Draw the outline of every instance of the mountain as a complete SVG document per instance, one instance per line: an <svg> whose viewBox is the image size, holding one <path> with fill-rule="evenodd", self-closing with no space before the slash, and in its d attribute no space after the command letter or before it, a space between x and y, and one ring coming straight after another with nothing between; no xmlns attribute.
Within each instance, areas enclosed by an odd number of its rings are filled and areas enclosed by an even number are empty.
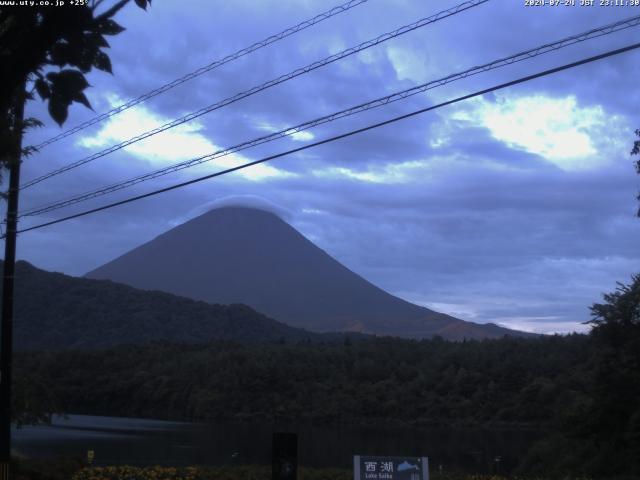
<svg viewBox="0 0 640 480"><path fill-rule="evenodd" d="M240 207L226 207L215 209L172 229L110 262L88 273L87 278L108 279L142 289L163 291L211 303L229 304L242 303L289 325L319 332L349 331L416 338L422 338L440 335L447 339L478 338L496 338L505 335L528 335L491 324L483 325L468 322L409 303L382 290L347 268L311 242L275 214L262 210Z"/></svg>
<svg viewBox="0 0 640 480"><path fill-rule="evenodd" d="M23 261L16 263L14 341L16 350L48 350L107 347L124 344L147 344L151 342L200 343L212 340L224 340L248 343L286 340L290 342L336 340L335 336L320 335L291 327L271 319L244 305L214 305L157 291L143 291L109 281L84 279L41 270Z"/></svg>

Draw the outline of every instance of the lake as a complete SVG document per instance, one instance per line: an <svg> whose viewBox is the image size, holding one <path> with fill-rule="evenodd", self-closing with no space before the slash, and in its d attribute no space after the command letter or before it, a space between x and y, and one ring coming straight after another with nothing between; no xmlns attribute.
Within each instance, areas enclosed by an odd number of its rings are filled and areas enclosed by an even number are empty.
<svg viewBox="0 0 640 480"><path fill-rule="evenodd" d="M274 431L296 432L298 436L299 465L312 467L351 467L353 455L428 456L432 469L463 470L485 473L495 472L508 473L536 440L542 435L538 432L525 430L448 429L444 428L420 429L353 426L320 426L305 424L230 423L222 422L204 424L160 421L144 419L70 415L66 418L56 416L50 426L29 426L13 430L13 449L26 456L42 458L60 456L86 457L88 450L95 450L95 465L125 464L134 465L176 465L271 464L271 439Z"/></svg>

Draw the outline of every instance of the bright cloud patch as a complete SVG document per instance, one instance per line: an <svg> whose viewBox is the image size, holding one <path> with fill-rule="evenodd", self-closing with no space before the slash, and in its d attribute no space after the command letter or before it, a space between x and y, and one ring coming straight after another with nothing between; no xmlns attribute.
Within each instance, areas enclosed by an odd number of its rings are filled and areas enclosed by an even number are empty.
<svg viewBox="0 0 640 480"><path fill-rule="evenodd" d="M314 139L315 138L314 134L308 131L302 131L298 132L294 132L291 136L292 139L298 141L309 141Z"/></svg>
<svg viewBox="0 0 640 480"><path fill-rule="evenodd" d="M177 126L125 147L124 150L134 156L160 167L198 157L221 150L202 133L204 126L195 120L181 125ZM79 146L92 149L105 147L116 144L164 125L172 119L162 117L143 106L139 106L129 109L111 118L94 137L82 137L76 142ZM235 174L247 179L256 181L292 175L270 166L261 164L239 171ZM217 169L233 167L250 161L246 157L236 154L231 154L203 163L197 170L204 168L209 172L213 168ZM109 101L113 107L123 102L116 97L110 97Z"/></svg>
<svg viewBox="0 0 640 480"><path fill-rule="evenodd" d="M308 131L295 131L293 128L285 132L292 140L301 142L313 140L315 136L312 132ZM287 127L278 127L269 123L265 121L260 121L255 124L258 129L271 133L274 133L282 130Z"/></svg>
<svg viewBox="0 0 640 480"><path fill-rule="evenodd" d="M357 180L362 182L383 184L406 183L415 180L423 180L431 174L427 172L428 165L424 162L420 161L409 161L396 164L388 164L381 167L373 168L366 171L357 171L344 167L331 167L312 171L313 175L323 178L336 179L346 179Z"/></svg>
<svg viewBox="0 0 640 480"><path fill-rule="evenodd" d="M528 317L521 317L515 316L496 319L495 323L501 326L512 329L535 333L548 334L565 334L577 332L578 333L589 333L590 327L582 323L566 321L562 321L562 317L554 316Z"/></svg>
<svg viewBox="0 0 640 480"><path fill-rule="evenodd" d="M397 295L419 305L429 308L435 311L448 314L461 319L478 323L491 322L503 327L527 332L545 334L565 334L574 332L585 333L589 331L590 327L578 321L570 321L561 316L544 315L536 316L500 316L487 318L483 310L489 306L481 302L477 303L473 299L468 303L428 302L417 300L410 294L403 295L396 292Z"/></svg>
<svg viewBox="0 0 640 480"><path fill-rule="evenodd" d="M483 122L497 139L525 149L566 166L575 166L571 160L590 156L596 153L588 132L595 127L599 127L604 124L603 112L600 107L579 109L573 96L562 99L551 99L541 96L535 96L512 100L504 99L483 109L481 113Z"/></svg>
<svg viewBox="0 0 640 480"><path fill-rule="evenodd" d="M409 80L418 83L424 82L428 75L427 63L424 57L412 49L391 46L387 48L387 55L394 68L398 80Z"/></svg>
<svg viewBox="0 0 640 480"><path fill-rule="evenodd" d="M602 140L603 132L613 129L612 123L618 123L617 117L607 117L601 106L580 107L575 97L553 98L542 95L522 97L500 96L493 103L482 99L473 102L470 110L458 111L452 115L452 119L462 122L470 122L487 128L494 138L516 149L521 149L539 156L565 170L577 170L595 167L611 160L605 151L607 147L606 140Z"/></svg>
<svg viewBox="0 0 640 480"><path fill-rule="evenodd" d="M203 126L198 121L187 123L157 134L149 138L125 147L124 150L134 155L154 163L166 163L185 160L215 151L215 145L202 134ZM100 148L115 144L157 128L170 121L171 119L163 118L144 107L138 106L127 110L111 118L94 137L81 137L77 144L86 148ZM119 99L112 97L108 100L114 106L121 103Z"/></svg>

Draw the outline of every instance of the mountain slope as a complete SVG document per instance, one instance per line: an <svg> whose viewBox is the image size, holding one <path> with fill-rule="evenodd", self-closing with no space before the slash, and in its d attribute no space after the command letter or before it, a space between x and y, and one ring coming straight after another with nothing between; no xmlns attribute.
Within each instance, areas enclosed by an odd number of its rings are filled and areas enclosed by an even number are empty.
<svg viewBox="0 0 640 480"><path fill-rule="evenodd" d="M87 274L88 278L109 279L143 289L159 290L212 303L242 303L290 325L320 332L335 331L352 331L420 338L439 334L446 338L493 338L508 334L521 334L497 326L472 324L410 303L387 293L348 269L312 243L276 215L262 210L238 207L226 207L210 211L171 230Z"/></svg>
<svg viewBox="0 0 640 480"><path fill-rule="evenodd" d="M15 312L14 335L16 350L48 350L70 348L92 348L128 344L145 344L151 342L200 343L215 339L243 342L315 340L323 340L324 336L293 328L271 319L244 305L213 305L161 292L139 290L109 281L84 279L41 270L21 260L16 266Z"/></svg>

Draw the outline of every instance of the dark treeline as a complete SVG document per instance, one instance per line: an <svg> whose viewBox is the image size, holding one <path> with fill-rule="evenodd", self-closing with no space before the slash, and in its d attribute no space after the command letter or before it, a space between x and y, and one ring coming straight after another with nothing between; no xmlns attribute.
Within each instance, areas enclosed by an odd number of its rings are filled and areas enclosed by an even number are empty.
<svg viewBox="0 0 640 480"><path fill-rule="evenodd" d="M412 424L475 425L545 424L551 422L562 408L580 403L587 391L591 340L584 336L574 336L453 343L440 340L413 341L384 338L352 343L348 341L338 344L297 344L245 345L226 343L211 343L204 345L182 345L160 344L143 347L126 346L97 351L72 351L19 355L16 362L20 369L45 381L66 412L187 420L236 419L306 419L323 422L388 422Z"/></svg>

